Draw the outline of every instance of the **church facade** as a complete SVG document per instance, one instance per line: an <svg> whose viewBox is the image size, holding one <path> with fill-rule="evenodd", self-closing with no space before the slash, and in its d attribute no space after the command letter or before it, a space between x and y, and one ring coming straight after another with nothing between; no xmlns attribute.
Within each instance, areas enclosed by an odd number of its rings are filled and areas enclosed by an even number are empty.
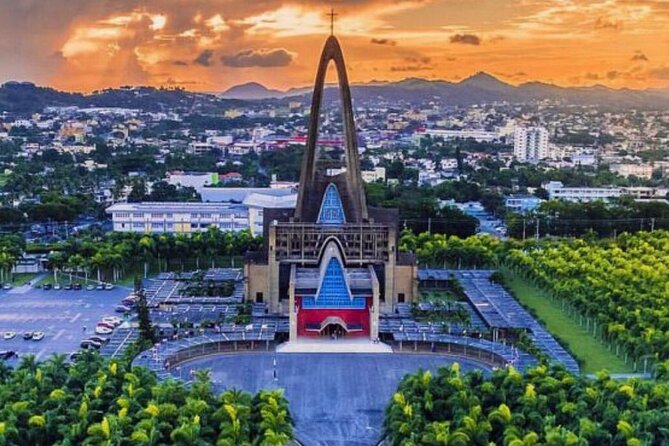
<svg viewBox="0 0 669 446"><path fill-rule="evenodd" d="M344 335L378 338L379 313L393 311L398 303L411 303L416 295L416 263L412 254L398 252L399 210L368 207L361 175L351 96L342 50L336 37L331 35L326 42L320 59L312 101L307 143L303 160L296 209L266 209L264 215L264 248L262 252L248 253L245 264L247 301L267 303L270 312L290 316L290 340L302 336ZM326 71L330 62L335 63L340 89L345 146L342 150L318 146L321 107Z"/></svg>

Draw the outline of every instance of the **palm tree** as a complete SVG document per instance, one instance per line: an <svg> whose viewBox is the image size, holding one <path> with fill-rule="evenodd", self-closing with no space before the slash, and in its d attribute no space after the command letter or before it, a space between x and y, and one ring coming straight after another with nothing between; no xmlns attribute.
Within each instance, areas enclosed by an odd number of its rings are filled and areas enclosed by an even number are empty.
<svg viewBox="0 0 669 446"><path fill-rule="evenodd" d="M54 283L58 283L57 276L59 271L61 270L65 263L65 258L62 252L57 251L53 252L49 255L49 262L53 271Z"/></svg>
<svg viewBox="0 0 669 446"><path fill-rule="evenodd" d="M144 278L148 278L148 262L151 257L151 253L154 248L155 244L153 238L148 235L144 235L139 242L139 246L142 250L144 261Z"/></svg>

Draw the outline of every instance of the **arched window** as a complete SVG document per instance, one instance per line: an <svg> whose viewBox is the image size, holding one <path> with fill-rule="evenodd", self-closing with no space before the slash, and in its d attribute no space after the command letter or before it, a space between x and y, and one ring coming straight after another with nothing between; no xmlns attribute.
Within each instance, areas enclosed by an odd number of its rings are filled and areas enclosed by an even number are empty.
<svg viewBox="0 0 669 446"><path fill-rule="evenodd" d="M324 193L317 222L319 224L344 224L346 220L342 202L336 184L330 183L327 187Z"/></svg>

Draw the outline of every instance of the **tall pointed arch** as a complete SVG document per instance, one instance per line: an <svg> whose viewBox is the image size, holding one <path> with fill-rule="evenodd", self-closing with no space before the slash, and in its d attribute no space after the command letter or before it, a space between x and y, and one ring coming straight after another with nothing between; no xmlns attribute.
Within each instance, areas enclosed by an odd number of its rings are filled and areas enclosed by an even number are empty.
<svg viewBox="0 0 669 446"><path fill-rule="evenodd" d="M351 94L343 54L339 43L335 36L330 36L326 42L321 55L313 93L306 149L303 160L300 181L300 187L296 206L295 217L297 221L315 222L318 215L318 205L327 185L322 172L318 172L316 165L317 158L316 153L320 122L320 114L323 96L325 79L328 65L332 61L336 67L341 98L345 146L346 171L335 178L341 193L348 222L361 222L369 220L363 183L360 170L356 131L352 107Z"/></svg>

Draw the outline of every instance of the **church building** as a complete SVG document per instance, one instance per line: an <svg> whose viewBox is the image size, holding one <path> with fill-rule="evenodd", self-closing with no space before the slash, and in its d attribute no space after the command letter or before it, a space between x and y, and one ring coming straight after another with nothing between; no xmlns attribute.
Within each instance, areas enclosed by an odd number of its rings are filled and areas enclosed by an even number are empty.
<svg viewBox="0 0 669 446"><path fill-rule="evenodd" d="M414 256L410 253L400 253L398 247L399 229L399 210L368 207L361 175L351 95L342 51L337 38L331 35L326 42L321 55L313 95L307 141L302 167L296 209L264 209L264 250L246 255L245 270L247 301L266 303L271 313L288 315L290 320L290 338L338 334L344 336L378 337L379 313L393 312L398 303L411 303L416 295L416 281L417 269ZM319 145L319 122L326 72L330 61L335 63L341 98L345 147L328 147Z"/></svg>

